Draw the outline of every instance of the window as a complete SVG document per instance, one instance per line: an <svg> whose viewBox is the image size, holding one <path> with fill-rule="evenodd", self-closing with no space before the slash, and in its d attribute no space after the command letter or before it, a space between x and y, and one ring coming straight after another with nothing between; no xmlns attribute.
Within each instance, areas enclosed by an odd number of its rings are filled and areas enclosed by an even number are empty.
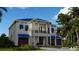
<svg viewBox="0 0 79 59"><path fill-rule="evenodd" d="M35 33L38 33L38 30L35 30Z"/></svg>
<svg viewBox="0 0 79 59"><path fill-rule="evenodd" d="M61 45L61 39L57 39L57 43L56 41L57 45Z"/></svg>
<svg viewBox="0 0 79 59"><path fill-rule="evenodd" d="M42 26L39 27L39 32L42 33Z"/></svg>
<svg viewBox="0 0 79 59"><path fill-rule="evenodd" d="M50 33L50 29L48 27L48 35Z"/></svg>
<svg viewBox="0 0 79 59"><path fill-rule="evenodd" d="M41 34L42 32L42 25L41 27Z"/></svg>
<svg viewBox="0 0 79 59"><path fill-rule="evenodd" d="M28 25L25 25L25 30L28 31Z"/></svg>
<svg viewBox="0 0 79 59"><path fill-rule="evenodd" d="M48 37L48 44L50 44L50 37Z"/></svg>
<svg viewBox="0 0 79 59"><path fill-rule="evenodd" d="M53 33L54 32L54 28L51 28L51 32Z"/></svg>
<svg viewBox="0 0 79 59"><path fill-rule="evenodd" d="M39 44L43 44L43 37L39 37Z"/></svg>
<svg viewBox="0 0 79 59"><path fill-rule="evenodd" d="M23 25L20 25L20 29L23 29Z"/></svg>

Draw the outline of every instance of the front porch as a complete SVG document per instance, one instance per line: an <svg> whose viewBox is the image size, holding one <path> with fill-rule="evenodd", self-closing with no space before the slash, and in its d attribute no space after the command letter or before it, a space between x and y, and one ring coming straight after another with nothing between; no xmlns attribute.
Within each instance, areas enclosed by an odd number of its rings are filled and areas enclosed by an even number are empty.
<svg viewBox="0 0 79 59"><path fill-rule="evenodd" d="M40 47L44 46L42 47L50 46L49 42L49 38L46 36L38 36L37 42L38 41L36 44L36 46L42 46Z"/></svg>
<svg viewBox="0 0 79 59"><path fill-rule="evenodd" d="M31 37L27 34L18 34L18 45L22 45L29 44L29 37Z"/></svg>
<svg viewBox="0 0 79 59"><path fill-rule="evenodd" d="M51 35L51 44L50 42L51 46L62 46L62 37L57 35Z"/></svg>

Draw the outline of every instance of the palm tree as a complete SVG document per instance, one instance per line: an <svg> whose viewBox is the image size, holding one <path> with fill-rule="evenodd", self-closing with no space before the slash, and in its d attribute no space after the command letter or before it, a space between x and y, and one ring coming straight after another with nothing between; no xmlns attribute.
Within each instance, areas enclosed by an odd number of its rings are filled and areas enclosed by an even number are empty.
<svg viewBox="0 0 79 59"><path fill-rule="evenodd" d="M2 14L3 11L7 12L7 9L4 7L0 7L0 21L1 23L3 12Z"/></svg>
<svg viewBox="0 0 79 59"><path fill-rule="evenodd" d="M76 34L77 40L79 40L79 7L72 7L68 9L70 10L69 14L71 18L72 16L72 30L73 28Z"/></svg>
<svg viewBox="0 0 79 59"><path fill-rule="evenodd" d="M58 15L58 20L57 21L59 25L63 25L60 27L61 29L62 34L61 32L60 35L64 35L67 40L65 42L66 44L64 45L68 44L67 45L71 43L67 41L71 41L72 37L71 34L72 34L70 30L71 30L71 26L72 26L70 22L71 21L71 17L67 14L62 14L62 13ZM70 40L67 39L71 38L70 39ZM59 28L58 27L58 29L59 29Z"/></svg>
<svg viewBox="0 0 79 59"><path fill-rule="evenodd" d="M79 40L79 18L72 18L75 20L72 20L72 29L74 33L73 36L74 34L77 39L76 41L73 37L74 42Z"/></svg>
<svg viewBox="0 0 79 59"><path fill-rule="evenodd" d="M67 13L73 18L75 18L75 17L79 18L79 7L72 7L68 9L71 10Z"/></svg>
<svg viewBox="0 0 79 59"><path fill-rule="evenodd" d="M69 15L67 14L62 14L62 13L58 15L58 20L57 21L59 25L67 25L67 24L70 20L71 19Z"/></svg>
<svg viewBox="0 0 79 59"><path fill-rule="evenodd" d="M79 39L79 8L77 7L73 7L69 8L70 11L66 14L59 14L58 17L58 23L60 26L61 24L63 28L62 32L64 29L64 33L66 34L66 37L71 36L72 42L76 41L75 40L74 36L75 38L76 36L78 41Z"/></svg>
<svg viewBox="0 0 79 59"><path fill-rule="evenodd" d="M70 21L71 19L69 15L65 14L62 14L62 13L58 15L58 21L57 21L59 25L63 25L61 27L62 29L60 30L64 32L64 35L66 31L66 34L68 30L69 31L71 27Z"/></svg>

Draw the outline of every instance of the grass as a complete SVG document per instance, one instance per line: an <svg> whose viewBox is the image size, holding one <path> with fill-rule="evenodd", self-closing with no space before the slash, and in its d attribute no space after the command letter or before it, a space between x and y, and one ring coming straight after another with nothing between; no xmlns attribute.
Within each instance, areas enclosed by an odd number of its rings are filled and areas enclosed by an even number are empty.
<svg viewBox="0 0 79 59"><path fill-rule="evenodd" d="M41 50L43 49L38 49L40 48L33 50L35 49L31 50L33 49L23 49L11 48L0 48L0 51L36 51L34 50L38 51L36 50Z"/></svg>
<svg viewBox="0 0 79 59"><path fill-rule="evenodd" d="M40 48L36 48L32 46L28 45L21 45L23 46L15 47L10 47L4 48L0 48L0 51L30 51L41 50Z"/></svg>
<svg viewBox="0 0 79 59"><path fill-rule="evenodd" d="M62 48L62 46L49 46L49 48Z"/></svg>
<svg viewBox="0 0 79 59"><path fill-rule="evenodd" d="M49 46L49 48L57 48L54 46Z"/></svg>
<svg viewBox="0 0 79 59"><path fill-rule="evenodd" d="M0 48L0 51L14 51L14 49L12 48Z"/></svg>

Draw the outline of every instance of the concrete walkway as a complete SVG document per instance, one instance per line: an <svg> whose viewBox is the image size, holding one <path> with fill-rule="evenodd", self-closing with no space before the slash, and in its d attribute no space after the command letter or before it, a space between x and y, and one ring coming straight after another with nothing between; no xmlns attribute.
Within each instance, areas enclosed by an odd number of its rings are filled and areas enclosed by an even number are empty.
<svg viewBox="0 0 79 59"><path fill-rule="evenodd" d="M71 49L73 48L54 48L44 47L40 47L40 49L44 49L46 51L75 51L75 48Z"/></svg>

